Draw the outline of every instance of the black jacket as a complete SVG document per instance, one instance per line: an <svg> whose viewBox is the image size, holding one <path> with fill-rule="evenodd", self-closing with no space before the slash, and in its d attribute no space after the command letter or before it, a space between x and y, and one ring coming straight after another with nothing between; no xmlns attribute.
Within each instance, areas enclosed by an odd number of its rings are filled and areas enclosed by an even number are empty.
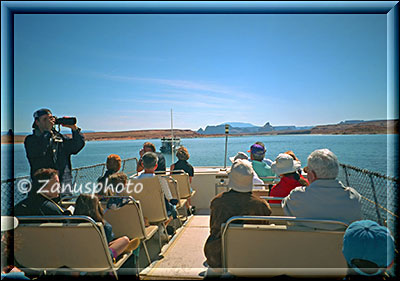
<svg viewBox="0 0 400 281"><path fill-rule="evenodd" d="M39 130L34 130L32 135L26 136L24 143L27 157L30 165L31 171L31 178L37 170L41 168L52 168L58 170L59 174L60 183L68 183L72 184L71 159L71 154L76 154L84 147L85 143L83 134L80 133L80 129L76 131L72 131L72 138L67 137L53 130L52 132L44 132L42 135Z"/></svg>
<svg viewBox="0 0 400 281"><path fill-rule="evenodd" d="M50 200L39 194L29 194L28 198L25 199L17 204L14 209L14 214L17 216L43 216L62 215L66 216L71 214L71 212L58 205L56 201L58 199Z"/></svg>

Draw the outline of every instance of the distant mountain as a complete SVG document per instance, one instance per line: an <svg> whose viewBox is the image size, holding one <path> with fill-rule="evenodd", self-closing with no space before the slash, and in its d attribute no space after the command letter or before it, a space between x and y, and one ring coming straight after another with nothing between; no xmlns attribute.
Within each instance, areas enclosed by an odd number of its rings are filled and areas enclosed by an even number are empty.
<svg viewBox="0 0 400 281"><path fill-rule="evenodd" d="M223 125L228 124L233 127L238 128L257 127L256 126L250 123L236 122L226 122L222 124L219 125Z"/></svg>
<svg viewBox="0 0 400 281"><path fill-rule="evenodd" d="M200 134L206 135L219 134L225 134L225 124L229 124L229 133L232 134L260 133L276 131L304 130L313 128L313 126L309 126L297 127L293 125L289 126L272 126L268 121L265 125L261 126L255 126L249 123L235 122L226 122L226 123L214 126L212 125L207 126L204 130L201 127L197 132Z"/></svg>

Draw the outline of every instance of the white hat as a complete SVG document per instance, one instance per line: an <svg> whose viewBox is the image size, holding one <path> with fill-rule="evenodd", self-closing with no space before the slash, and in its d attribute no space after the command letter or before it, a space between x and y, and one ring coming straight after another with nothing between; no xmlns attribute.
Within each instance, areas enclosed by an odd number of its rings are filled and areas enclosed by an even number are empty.
<svg viewBox="0 0 400 281"><path fill-rule="evenodd" d="M254 170L253 170L251 162L241 159L239 159L234 162L228 175L229 180L228 187L229 187L236 191L241 192L251 192L253 188L253 182Z"/></svg>
<svg viewBox="0 0 400 281"><path fill-rule="evenodd" d="M238 152L235 156L231 157L229 157L229 158L232 163L236 161L237 159L241 159L248 160L248 157L246 153L242 152Z"/></svg>
<svg viewBox="0 0 400 281"><path fill-rule="evenodd" d="M277 157L275 161L271 163L271 168L274 173L278 175L294 172L298 170L301 166L301 162L293 159L289 154L280 153Z"/></svg>
<svg viewBox="0 0 400 281"><path fill-rule="evenodd" d="M6 231L14 229L18 226L18 221L16 217L10 216L1 216L1 232Z"/></svg>

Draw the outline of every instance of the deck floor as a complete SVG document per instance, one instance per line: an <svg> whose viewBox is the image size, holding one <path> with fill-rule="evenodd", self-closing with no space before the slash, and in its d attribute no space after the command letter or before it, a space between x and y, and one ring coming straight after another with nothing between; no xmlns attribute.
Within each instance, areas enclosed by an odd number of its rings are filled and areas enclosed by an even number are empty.
<svg viewBox="0 0 400 281"><path fill-rule="evenodd" d="M203 264L206 259L203 250L205 242L209 234L209 215L195 215L190 217L188 221L177 232L173 238L162 251L163 258L155 262L140 273L140 278L144 280L159 279L204 279L204 274L207 269Z"/></svg>

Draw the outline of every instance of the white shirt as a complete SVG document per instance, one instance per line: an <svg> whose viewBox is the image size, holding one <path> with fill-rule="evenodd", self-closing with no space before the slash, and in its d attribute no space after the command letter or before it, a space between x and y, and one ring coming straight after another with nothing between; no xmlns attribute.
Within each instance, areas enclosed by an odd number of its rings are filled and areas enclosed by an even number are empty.
<svg viewBox="0 0 400 281"><path fill-rule="evenodd" d="M254 173L253 182L253 190L265 190L265 187L263 186L255 186L256 184L260 184L265 185L265 183L258 177L256 173Z"/></svg>
<svg viewBox="0 0 400 281"><path fill-rule="evenodd" d="M163 192L166 198L169 200L173 199L172 195L169 188L168 183L166 179L160 176L158 178ZM136 177L135 177L136 179L145 178L150 178L155 176L155 174L145 173L143 173Z"/></svg>

